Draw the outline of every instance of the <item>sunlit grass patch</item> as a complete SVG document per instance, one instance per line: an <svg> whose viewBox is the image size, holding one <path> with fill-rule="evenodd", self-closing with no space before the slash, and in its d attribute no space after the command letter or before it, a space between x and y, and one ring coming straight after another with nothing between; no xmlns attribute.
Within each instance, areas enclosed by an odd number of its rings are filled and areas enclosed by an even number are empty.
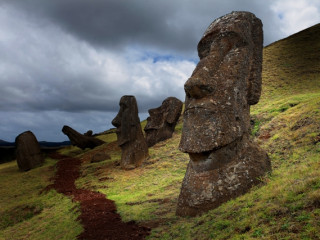
<svg viewBox="0 0 320 240"><path fill-rule="evenodd" d="M16 162L11 162L0 165L0 222L0 239L63 239L75 239L77 235L82 232L82 227L77 220L79 213L79 208L78 204L72 202L71 199L60 194L53 190L48 191L42 191L51 183L51 179L54 175L55 170L54 166L57 161L47 158L45 162L44 166L24 172L19 171Z"/></svg>
<svg viewBox="0 0 320 240"><path fill-rule="evenodd" d="M116 203L118 211L125 221L133 220L144 221L157 218L158 215L169 217L174 217L176 201L184 174L186 169L186 165L189 159L187 154L183 154L177 149L180 139L178 134L174 134L173 138L159 143L149 149L149 157L141 167L128 171L123 170L113 162L119 161L121 157L121 151L118 150L117 154L113 155L111 160L102 162L96 165L88 164L83 164L83 177L77 181L77 185L82 186L87 182L90 182L92 188L96 189L107 195L107 198L114 200ZM167 216L168 210L170 210L170 216ZM163 211L162 207L165 207L166 211Z"/></svg>

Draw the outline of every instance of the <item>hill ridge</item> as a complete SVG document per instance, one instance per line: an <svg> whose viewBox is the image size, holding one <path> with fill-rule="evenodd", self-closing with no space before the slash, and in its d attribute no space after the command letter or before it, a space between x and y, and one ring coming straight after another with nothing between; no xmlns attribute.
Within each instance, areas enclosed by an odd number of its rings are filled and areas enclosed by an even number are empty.
<svg viewBox="0 0 320 240"><path fill-rule="evenodd" d="M295 33L290 35L286 37L271 43L265 46L264 48L267 48L282 41L283 41L287 40L291 38L295 38L298 35L306 33L304 32L308 32L314 30L315 30L320 33L320 23L318 23L316 24L311 26Z"/></svg>

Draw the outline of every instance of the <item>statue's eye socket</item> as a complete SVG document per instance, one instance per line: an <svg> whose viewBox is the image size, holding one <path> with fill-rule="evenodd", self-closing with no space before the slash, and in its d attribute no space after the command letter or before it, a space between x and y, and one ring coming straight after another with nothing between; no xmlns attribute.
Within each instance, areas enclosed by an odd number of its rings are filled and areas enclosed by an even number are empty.
<svg viewBox="0 0 320 240"><path fill-rule="evenodd" d="M207 96L213 93L214 91L214 87L210 85L200 85L197 84L193 85L186 85L185 88L186 94L188 98L192 97L193 98L199 99Z"/></svg>
<svg viewBox="0 0 320 240"><path fill-rule="evenodd" d="M225 54L234 48L239 48L248 45L247 41L238 33L231 31L229 32L225 32L220 35L211 43L210 50L211 52L218 51L222 53L223 54Z"/></svg>

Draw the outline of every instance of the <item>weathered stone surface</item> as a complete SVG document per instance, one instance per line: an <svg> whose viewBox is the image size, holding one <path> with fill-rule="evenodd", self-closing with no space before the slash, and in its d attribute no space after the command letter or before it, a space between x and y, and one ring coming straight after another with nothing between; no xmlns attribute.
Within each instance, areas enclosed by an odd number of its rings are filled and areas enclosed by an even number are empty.
<svg viewBox="0 0 320 240"><path fill-rule="evenodd" d="M82 149L89 148L94 148L105 143L105 142L101 140L90 136L86 136L80 133L68 126L65 126L62 128L62 132L66 135L67 135L72 144Z"/></svg>
<svg viewBox="0 0 320 240"><path fill-rule="evenodd" d="M91 163L94 163L103 161L109 159L111 159L110 155L104 152L98 152L94 154L91 159Z"/></svg>
<svg viewBox="0 0 320 240"><path fill-rule="evenodd" d="M234 142L217 150L208 153L198 154L190 154L190 159L179 197L178 205L176 213L180 216L196 216L215 208L219 206L223 203L229 200L245 193L253 186L260 183L259 178L265 174L265 172L271 170L270 161L266 153L248 139L248 134L242 138L238 139Z"/></svg>
<svg viewBox="0 0 320 240"><path fill-rule="evenodd" d="M183 103L178 99L174 97L167 97L162 103L160 107L148 110L150 117L147 118L147 123L144 129L146 135L146 139L148 147L150 147L161 141L171 138L178 120L181 114Z"/></svg>
<svg viewBox="0 0 320 240"><path fill-rule="evenodd" d="M120 109L116 117L112 120L112 124L118 129L116 130L118 143L122 151L121 161L120 162L121 168L129 170L130 169L140 166L144 160L148 157L148 148L144 137L142 131L138 114L138 109L136 100L134 96L123 96L120 100Z"/></svg>
<svg viewBox="0 0 320 240"><path fill-rule="evenodd" d="M27 171L31 169L35 168L39 166L44 162L44 158L41 152L39 144L34 134L30 131L25 131L27 132L22 133L16 137L15 141L16 147L16 151L17 163L20 170Z"/></svg>
<svg viewBox="0 0 320 240"><path fill-rule="evenodd" d="M261 176L267 171L271 171L270 161L266 153L250 140L250 105L256 104L259 100L261 91L262 47L263 40L262 23L254 14L247 12L233 12L215 20L208 28L197 46L200 61L191 76L185 84L186 99L185 103L184 122L179 150L189 154L190 160L181 190L176 213L181 216L195 216L218 206L222 203L247 192L251 186L258 183L257 178Z"/></svg>

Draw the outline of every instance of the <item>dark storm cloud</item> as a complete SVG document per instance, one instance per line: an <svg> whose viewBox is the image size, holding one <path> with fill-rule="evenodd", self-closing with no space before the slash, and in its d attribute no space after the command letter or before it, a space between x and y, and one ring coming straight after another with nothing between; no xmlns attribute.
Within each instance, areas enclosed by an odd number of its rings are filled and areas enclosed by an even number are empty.
<svg viewBox="0 0 320 240"><path fill-rule="evenodd" d="M96 0L92 1L82 0L57 0L53 1L33 0L11 0L7 2L13 4L23 10L33 14L37 18L48 19L61 27L66 31L73 34L79 38L83 39L96 46L107 48L121 48L131 44L145 45L166 51L172 50L177 53L184 54L189 54L192 58L195 51L195 47L206 27L216 18L234 10L242 10L251 11L264 20L266 29L268 30L266 37L266 43L270 43L279 34L270 31L273 25L272 12L268 7L269 1L235 0L231 1L209 0L192 1L178 0L173 1L169 0L154 1L140 0L129 1L127 0Z"/></svg>
<svg viewBox="0 0 320 240"><path fill-rule="evenodd" d="M196 41L198 36L190 33L190 26L182 25L177 27L174 17L179 10L172 6L173 2L165 1L134 1L110 0L106 1L98 0L93 1L79 0L58 0L52 1L34 0L16 1L14 0L9 2L25 11L31 12L38 17L49 19L54 22L65 30L87 41L96 46L111 48L117 48L136 43L143 44L147 43L154 46L166 48L173 48L177 50L188 50L190 43Z"/></svg>
<svg viewBox="0 0 320 240"><path fill-rule="evenodd" d="M98 51L89 44L76 38L50 22L38 21L27 13L9 7L0 9L0 27L2 34L0 41L1 62L0 69L1 80L0 97L0 110L13 111L32 111L55 110L77 112L97 110L104 111L116 111L119 99L123 95L129 94L136 95L141 101L141 110L145 111L163 98L173 95L183 97L183 83L194 67L194 62L170 59L167 63L164 58L154 63L152 54L147 54L139 49L131 50L124 54L115 53L107 49Z"/></svg>

